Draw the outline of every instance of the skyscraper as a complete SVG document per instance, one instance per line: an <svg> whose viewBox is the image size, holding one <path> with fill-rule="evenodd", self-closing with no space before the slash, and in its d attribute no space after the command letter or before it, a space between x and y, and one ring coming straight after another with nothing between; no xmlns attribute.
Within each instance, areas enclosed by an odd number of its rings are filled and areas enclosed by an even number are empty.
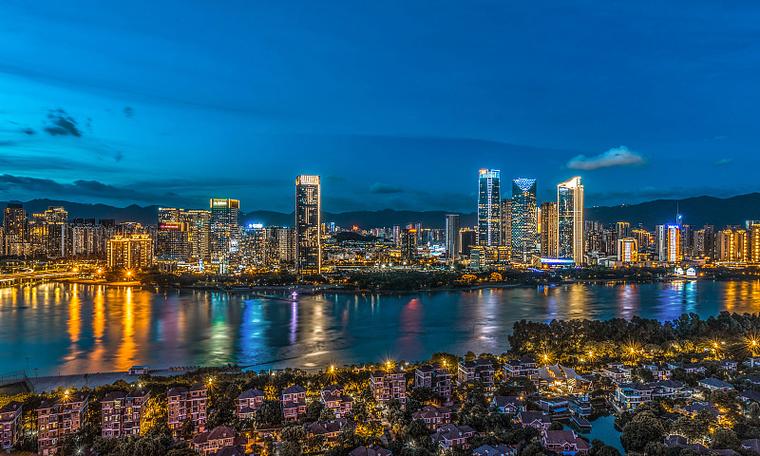
<svg viewBox="0 0 760 456"><path fill-rule="evenodd" d="M408 228L401 231L401 249L400 251L402 260L405 264L416 261L418 256L417 247L418 246L417 239L417 228Z"/></svg>
<svg viewBox="0 0 760 456"><path fill-rule="evenodd" d="M187 223L182 220L185 212L183 209L171 208L158 208L158 225L156 235L156 257L161 260L180 261L187 261L190 255L189 232Z"/></svg>
<svg viewBox="0 0 760 456"><path fill-rule="evenodd" d="M26 230L27 226L26 213L21 204L17 203L8 203L4 213L3 227L4 229L4 251L5 255L16 256L21 256L26 254Z"/></svg>
<svg viewBox="0 0 760 456"><path fill-rule="evenodd" d="M240 206L240 201L236 199L222 198L212 198L210 201L210 253L212 261L225 262L229 260L230 254L237 252L240 236L239 216Z"/></svg>
<svg viewBox="0 0 760 456"><path fill-rule="evenodd" d="M180 220L184 222L187 226L190 257L193 261L209 262L210 258L210 240L211 218L211 212L207 210L188 210L180 214Z"/></svg>
<svg viewBox="0 0 760 456"><path fill-rule="evenodd" d="M558 258L573 259L575 263L579 265L585 263L584 236L584 188L579 177L574 177L567 181L557 185L558 235Z"/></svg>
<svg viewBox="0 0 760 456"><path fill-rule="evenodd" d="M320 177L315 175L301 175L296 178L295 217L296 255L296 269L298 273L304 275L317 274L321 272L322 251L321 230L321 192Z"/></svg>
<svg viewBox="0 0 760 456"><path fill-rule="evenodd" d="M447 214L445 217L445 233L446 253L448 261L452 262L456 261L459 257L460 243L459 245L460 214Z"/></svg>
<svg viewBox="0 0 760 456"><path fill-rule="evenodd" d="M617 240L617 260L623 263L634 263L638 261L638 243L635 237L624 237Z"/></svg>
<svg viewBox="0 0 760 456"><path fill-rule="evenodd" d="M553 202L546 202L541 205L540 210L540 222L541 226L540 241L540 248L541 256L545 258L557 258L558 254L558 220L557 203Z"/></svg>
<svg viewBox="0 0 760 456"><path fill-rule="evenodd" d="M502 224L501 231L501 245L511 249L512 241L512 203L511 199L503 199L501 205Z"/></svg>
<svg viewBox="0 0 760 456"><path fill-rule="evenodd" d="M479 174L478 220L478 244L482 246L498 246L501 241L501 223L500 170L480 169Z"/></svg>
<svg viewBox="0 0 760 456"><path fill-rule="evenodd" d="M666 229L666 250L665 248L666 257L665 261L669 263L679 263L683 258L681 249L682 247L680 225L668 225Z"/></svg>
<svg viewBox="0 0 760 456"><path fill-rule="evenodd" d="M524 178L513 179L511 209L512 213L511 222L512 227L511 252L512 260L519 263L526 264L530 263L533 255L537 253L536 246L538 239L537 225L536 180Z"/></svg>

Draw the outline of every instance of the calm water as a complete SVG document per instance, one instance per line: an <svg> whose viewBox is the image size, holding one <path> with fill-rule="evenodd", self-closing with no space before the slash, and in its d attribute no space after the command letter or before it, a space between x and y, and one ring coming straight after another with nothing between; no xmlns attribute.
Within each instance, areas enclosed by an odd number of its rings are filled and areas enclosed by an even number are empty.
<svg viewBox="0 0 760 456"><path fill-rule="evenodd" d="M0 289L0 373L24 369L40 375L125 370L136 364L164 367L187 365L219 365L231 362L262 368L291 366L312 367L339 364L380 361L388 357L411 360L425 359L435 352L504 352L507 348L507 336L516 319L545 320L575 318L602 319L639 316L663 320L672 319L687 311L707 316L726 310L740 312L760 312L760 282L685 282L681 283L634 285L572 285L550 288L523 288L413 294L392 296L336 294L303 297L295 303L214 292L177 291L161 293L126 288L57 284L46 284L30 288Z"/></svg>

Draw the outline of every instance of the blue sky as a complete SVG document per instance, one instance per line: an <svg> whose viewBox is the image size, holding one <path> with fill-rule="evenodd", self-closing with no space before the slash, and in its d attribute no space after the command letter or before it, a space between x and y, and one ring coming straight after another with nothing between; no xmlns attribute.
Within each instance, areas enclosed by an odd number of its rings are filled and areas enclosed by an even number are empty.
<svg viewBox="0 0 760 456"><path fill-rule="evenodd" d="M474 211L478 167L501 168L503 178L537 177L540 200L552 198L556 183L575 175L583 176L589 205L602 205L709 194L723 196L760 190L757 123L760 118L760 3L693 1L683 2L580 1L576 2L432 1L334 2L330 1L34 2L10 0L0 5L0 199L54 198L119 205L170 204L202 208L210 196L240 197L244 209L292 210L294 175L313 172L323 176L323 207L329 211L387 208Z"/></svg>

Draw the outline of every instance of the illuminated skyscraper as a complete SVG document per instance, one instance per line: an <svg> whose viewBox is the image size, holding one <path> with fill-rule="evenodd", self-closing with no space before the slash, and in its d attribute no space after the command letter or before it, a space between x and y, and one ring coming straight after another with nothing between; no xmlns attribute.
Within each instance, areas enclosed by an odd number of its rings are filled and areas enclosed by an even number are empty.
<svg viewBox="0 0 760 456"><path fill-rule="evenodd" d="M296 267L298 274L307 275L320 273L322 260L321 221L321 192L320 177L315 175L300 175L296 179L295 216L296 256Z"/></svg>
<svg viewBox="0 0 760 456"><path fill-rule="evenodd" d="M635 237L624 237L617 240L617 260L623 263L634 263L638 261L638 243Z"/></svg>
<svg viewBox="0 0 760 456"><path fill-rule="evenodd" d="M175 208L158 208L158 225L156 235L156 257L161 260L180 261L187 261L190 256L189 231L187 223L183 220L184 210Z"/></svg>
<svg viewBox="0 0 760 456"><path fill-rule="evenodd" d="M540 210L540 223L541 227L540 238L540 253L542 258L557 258L558 254L558 220L557 203L553 202L546 202L541 205Z"/></svg>
<svg viewBox="0 0 760 456"><path fill-rule="evenodd" d="M531 263L533 255L539 253L536 249L538 241L537 214L536 189L536 179L519 178L512 181L511 221L512 228L511 251L512 260L519 263L526 264Z"/></svg>
<svg viewBox="0 0 760 456"><path fill-rule="evenodd" d="M501 205L502 224L501 229L501 245L506 247L511 250L512 240L512 203L511 199L503 199Z"/></svg>
<svg viewBox="0 0 760 456"><path fill-rule="evenodd" d="M460 246L459 241L460 219L460 214L447 214L445 217L445 232L446 254L449 262L455 262L459 257Z"/></svg>
<svg viewBox="0 0 760 456"><path fill-rule="evenodd" d="M21 204L17 203L8 203L4 213L3 227L4 229L4 254L12 256L21 256L26 254L26 242L27 232L26 234L27 225L26 214Z"/></svg>
<svg viewBox="0 0 760 456"><path fill-rule="evenodd" d="M681 248L682 248L680 226L678 225L667 225L664 229L665 240L664 241L664 252L665 256L664 261L671 264L680 262L683 258ZM662 257L659 261L663 261Z"/></svg>
<svg viewBox="0 0 760 456"><path fill-rule="evenodd" d="M212 261L228 261L231 254L236 253L238 249L240 234L239 218L240 204L239 200L224 198L212 198L210 201L210 254Z"/></svg>
<svg viewBox="0 0 760 456"><path fill-rule="evenodd" d="M66 254L66 246L67 242L66 235L67 232L66 227L68 220L68 212L62 207L54 207L52 206L43 212L43 217L45 225L45 248L48 258L64 258Z"/></svg>
<svg viewBox="0 0 760 456"><path fill-rule="evenodd" d="M418 257L417 246L418 246L417 239L417 229L413 228L408 228L401 231L401 259L404 263L408 263L416 261Z"/></svg>
<svg viewBox="0 0 760 456"><path fill-rule="evenodd" d="M567 181L557 185L558 222L558 258L572 259L579 265L585 263L584 237L584 188L579 177L574 177Z"/></svg>
<svg viewBox="0 0 760 456"><path fill-rule="evenodd" d="M140 269L145 268L151 265L153 261L153 242L149 234L131 234L129 235L116 235L107 241L107 257L108 267L113 270L120 269Z"/></svg>
<svg viewBox="0 0 760 456"><path fill-rule="evenodd" d="M459 230L459 256L469 256L471 252L472 247L477 244L476 230L466 227Z"/></svg>
<svg viewBox="0 0 760 456"><path fill-rule="evenodd" d="M734 227L728 227L718 233L718 260L723 262L740 263L744 263L749 261L749 238L747 230Z"/></svg>
<svg viewBox="0 0 760 456"><path fill-rule="evenodd" d="M498 246L501 241L501 223L500 170L480 169L479 174L478 220L478 245L485 246Z"/></svg>
<svg viewBox="0 0 760 456"><path fill-rule="evenodd" d="M751 221L753 222L748 224L750 233L751 250L750 254L751 260L755 263L760 263L760 221Z"/></svg>
<svg viewBox="0 0 760 456"><path fill-rule="evenodd" d="M211 218L211 212L207 210L187 210L180 214L180 220L184 222L187 226L189 250L190 258L194 261L199 261L208 262L210 259L210 240Z"/></svg>

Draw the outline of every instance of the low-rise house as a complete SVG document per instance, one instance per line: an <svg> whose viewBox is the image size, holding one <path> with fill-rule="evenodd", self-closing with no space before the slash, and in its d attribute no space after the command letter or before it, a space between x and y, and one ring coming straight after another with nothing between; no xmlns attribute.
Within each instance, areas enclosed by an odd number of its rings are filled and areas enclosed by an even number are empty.
<svg viewBox="0 0 760 456"><path fill-rule="evenodd" d="M457 380L459 386L468 382L480 382L487 389L493 388L494 384L494 378L495 370L491 361L487 359L479 359L471 361L460 361L458 365Z"/></svg>
<svg viewBox="0 0 760 456"><path fill-rule="evenodd" d="M218 426L210 431L200 433L194 436L192 440L192 446L194 450L205 456L212 456L217 454L221 449L226 448L233 447L238 443L236 433L234 429L226 426Z"/></svg>
<svg viewBox="0 0 760 456"><path fill-rule="evenodd" d="M567 418L570 416L569 405L568 399L564 397L559 397L547 398L543 397L538 400L538 404L541 409L551 415L552 419L559 420Z"/></svg>
<svg viewBox="0 0 760 456"><path fill-rule="evenodd" d="M168 426L172 433L176 436L179 431L188 421L192 423L194 433L205 432L205 425L207 417L207 388L201 384L195 384L189 388L185 387L180 387L172 388L167 392L168 406Z"/></svg>
<svg viewBox="0 0 760 456"><path fill-rule="evenodd" d="M135 365L130 367L128 371L128 375L133 376L145 375L149 374L149 367L144 365Z"/></svg>
<svg viewBox="0 0 760 456"><path fill-rule="evenodd" d="M574 369L557 364L556 365L546 366L539 368L537 376L537 383L540 389L563 394L582 394L588 391L593 383L590 380L576 373Z"/></svg>
<svg viewBox="0 0 760 456"><path fill-rule="evenodd" d="M538 371L538 365L535 359L526 355L518 360L509 360L504 366L504 373L506 378L526 377L532 380L536 378Z"/></svg>
<svg viewBox="0 0 760 456"><path fill-rule="evenodd" d="M526 410L525 402L523 398L518 396L494 396L491 402L491 406L496 409L499 413L510 415L514 415L522 411Z"/></svg>
<svg viewBox="0 0 760 456"><path fill-rule="evenodd" d="M760 367L760 357L749 357L742 363L746 366L750 368Z"/></svg>
<svg viewBox="0 0 760 456"><path fill-rule="evenodd" d="M525 411L517 413L516 423L522 427L531 427L540 431L548 430L551 425L551 418L547 413L539 411Z"/></svg>
<svg viewBox="0 0 760 456"><path fill-rule="evenodd" d="M759 454L760 454L760 439L755 438L753 439L749 439L741 441L741 449Z"/></svg>
<svg viewBox="0 0 760 456"><path fill-rule="evenodd" d="M652 363L643 365L643 368L651 372L655 380L669 380L672 376L672 372L669 368L664 365Z"/></svg>
<svg viewBox="0 0 760 456"><path fill-rule="evenodd" d="M392 452L390 450L377 446L373 445L368 447L366 446L360 446L356 448L349 452L349 456L392 456Z"/></svg>
<svg viewBox="0 0 760 456"><path fill-rule="evenodd" d="M745 390L737 397L744 405L745 409L745 413L749 411L749 406L753 403L760 403L760 392L752 390Z"/></svg>
<svg viewBox="0 0 760 456"><path fill-rule="evenodd" d="M337 385L331 385L320 391L320 399L324 406L332 411L338 419L347 417L351 413L353 406L353 400L351 397L344 394L342 388Z"/></svg>
<svg viewBox="0 0 760 456"><path fill-rule="evenodd" d="M435 393L442 397L446 402L450 401L452 392L452 374L446 369L437 365L425 365L415 369L415 381L414 386L417 388L421 387L430 389Z"/></svg>
<svg viewBox="0 0 760 456"><path fill-rule="evenodd" d="M306 402L306 389L299 385L294 385L282 391L281 400L284 421L296 421L305 415L307 407Z"/></svg>
<svg viewBox="0 0 760 456"><path fill-rule="evenodd" d="M509 445L503 444L497 445L483 445L477 448L472 451L473 456L517 456L517 448Z"/></svg>
<svg viewBox="0 0 760 456"><path fill-rule="evenodd" d="M685 398L691 395L691 391L680 382L672 380L664 380L664 381L645 383L631 383L618 385L613 394L613 405L619 412L635 410L639 405L650 402L656 399L672 399Z"/></svg>
<svg viewBox="0 0 760 456"><path fill-rule="evenodd" d="M628 367L621 363L610 363L605 366L598 371L598 374L602 377L608 378L615 383L621 383L630 382L632 377L632 369Z"/></svg>
<svg viewBox="0 0 760 456"><path fill-rule="evenodd" d="M448 424L437 429L431 436L434 442L438 444L443 450L446 450L454 448L465 449L469 448L469 439L475 435L474 429L465 425L459 426L452 424Z"/></svg>
<svg viewBox="0 0 760 456"><path fill-rule="evenodd" d="M442 426L450 423L452 414L450 409L447 407L439 407L428 405L423 407L412 415L413 419L423 421L430 430L436 430Z"/></svg>
<svg viewBox="0 0 760 456"><path fill-rule="evenodd" d="M710 377L710 378L701 379L697 382L699 387L711 391L729 391L734 389L732 385L726 382L719 379Z"/></svg>
<svg viewBox="0 0 760 456"><path fill-rule="evenodd" d="M667 363L667 367L672 370L678 369L682 369L685 373L690 374L702 375L706 373L706 367L699 363Z"/></svg>
<svg viewBox="0 0 760 456"><path fill-rule="evenodd" d="M138 436L140 433L140 424L145 405L149 397L149 393L139 390L134 392L116 391L106 394L100 402L101 406L101 436L104 438L115 438L127 436Z"/></svg>
<svg viewBox="0 0 760 456"><path fill-rule="evenodd" d="M676 412L680 413L687 416L694 418L701 412L705 412L712 416L713 418L717 418L720 414L716 407L712 404L707 402L698 401L694 401L689 404L676 408Z"/></svg>
<svg viewBox="0 0 760 456"><path fill-rule="evenodd" d="M257 410L263 403L265 399L265 395L263 391L254 388L243 391L237 398L236 403L236 416L242 420L249 419L254 419Z"/></svg>
<svg viewBox="0 0 760 456"><path fill-rule="evenodd" d="M77 392L64 395L61 399L52 401L43 401L36 410L38 430L38 454L42 456L49 456L60 454L62 442L66 436L76 433L81 428L84 415L89 404L89 395Z"/></svg>
<svg viewBox="0 0 760 456"><path fill-rule="evenodd" d="M13 401L0 408L0 449L7 450L14 446L17 442L21 434L21 420L23 413L23 408L21 403Z"/></svg>
<svg viewBox="0 0 760 456"><path fill-rule="evenodd" d="M404 404L406 403L406 380L404 372L399 370L390 370L388 371L374 371L370 377L370 387L374 397L377 402L384 403L394 399Z"/></svg>
<svg viewBox="0 0 760 456"><path fill-rule="evenodd" d="M306 432L308 437L322 437L327 441L332 441L338 438L343 430L350 428L351 423L345 419L335 419L337 420L323 421L318 421L306 425Z"/></svg>
<svg viewBox="0 0 760 456"><path fill-rule="evenodd" d="M752 375L746 375L748 376L742 378L742 380L746 381L749 385L754 386L760 386L760 375L754 374L750 374Z"/></svg>
<svg viewBox="0 0 760 456"><path fill-rule="evenodd" d="M722 360L720 363L720 368L728 372L734 372L737 370L738 366L738 362L733 360Z"/></svg>
<svg viewBox="0 0 760 456"><path fill-rule="evenodd" d="M558 454L571 456L576 455L583 455L588 454L590 444L570 430L546 430L542 436L542 444L547 449Z"/></svg>
<svg viewBox="0 0 760 456"><path fill-rule="evenodd" d="M590 416L593 412L593 408L590 400L588 395L583 395L581 396L574 396L568 399L569 409L572 414L578 416Z"/></svg>

